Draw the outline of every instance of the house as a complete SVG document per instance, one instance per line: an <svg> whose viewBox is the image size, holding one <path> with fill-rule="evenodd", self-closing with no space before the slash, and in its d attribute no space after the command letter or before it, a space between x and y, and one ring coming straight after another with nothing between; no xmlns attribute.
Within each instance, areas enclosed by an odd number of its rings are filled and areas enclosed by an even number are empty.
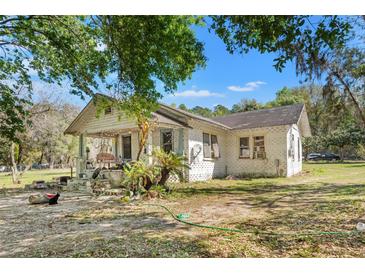
<svg viewBox="0 0 365 274"><path fill-rule="evenodd" d="M274 108L232 114L220 117L205 118L161 103L159 109L151 115L156 125L149 135L143 154L149 155L154 147L159 147L167 151L173 151L186 156L190 169L186 171L187 181L197 181L230 175L251 174L281 176L292 176L302 171L302 138L311 134L306 110L304 104L298 104ZM96 138L104 140L100 150L106 153L112 154L115 161L128 161L137 159L139 131L136 122L122 113L112 108L105 109L97 119L95 100L91 100L66 130L65 134L79 135L79 156L77 160L77 174L84 172L88 161L93 161L86 152L88 140Z"/></svg>

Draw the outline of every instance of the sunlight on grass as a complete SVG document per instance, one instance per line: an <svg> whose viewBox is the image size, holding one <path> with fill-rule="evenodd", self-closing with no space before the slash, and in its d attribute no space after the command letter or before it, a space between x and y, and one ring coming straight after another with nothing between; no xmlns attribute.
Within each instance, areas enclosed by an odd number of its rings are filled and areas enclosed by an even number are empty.
<svg viewBox="0 0 365 274"><path fill-rule="evenodd" d="M24 187L25 184L29 184L33 182L35 180L40 180L51 181L53 177L65 176L69 176L70 174L70 169L55 169L51 170L49 169L45 169L43 170L31 170L26 172L20 179L21 183L19 184L13 184L12 181L11 173L6 172L4 173L0 173L0 188L20 188Z"/></svg>

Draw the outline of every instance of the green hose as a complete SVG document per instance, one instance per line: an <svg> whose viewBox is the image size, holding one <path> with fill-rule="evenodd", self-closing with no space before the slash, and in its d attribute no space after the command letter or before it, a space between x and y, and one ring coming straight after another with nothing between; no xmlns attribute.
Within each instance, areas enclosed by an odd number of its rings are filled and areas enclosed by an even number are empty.
<svg viewBox="0 0 365 274"><path fill-rule="evenodd" d="M172 217L175 220L182 223L193 226L197 227L210 229L231 232L246 234L266 235L269 236L310 236L333 235L343 235L348 236L353 234L357 234L360 232L356 230L348 231L319 231L311 232L295 233L284 232L280 233L263 231L245 231L238 229L224 228L222 227L212 226L200 224L189 222L177 217L179 215L176 215L167 207L163 205L157 204L145 204L148 206L153 206L162 208L168 212Z"/></svg>

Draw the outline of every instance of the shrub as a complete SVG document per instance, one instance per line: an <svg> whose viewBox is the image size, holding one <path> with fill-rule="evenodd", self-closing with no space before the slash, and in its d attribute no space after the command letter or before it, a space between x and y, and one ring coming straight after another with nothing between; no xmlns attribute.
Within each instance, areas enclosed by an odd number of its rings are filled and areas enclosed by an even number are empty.
<svg viewBox="0 0 365 274"><path fill-rule="evenodd" d="M124 168L123 167L124 175L123 183L132 193L140 192L142 187L147 190L156 182L156 178L160 173L159 169L154 166L148 166L144 161L140 160L130 164L126 164Z"/></svg>
<svg viewBox="0 0 365 274"><path fill-rule="evenodd" d="M177 175L180 181L184 181L184 169L189 168L189 165L184 162L186 162L186 158L173 152L168 153L160 149L155 149L152 154L154 158L156 165L160 170L160 177L158 181L158 184L165 187L167 182L171 175Z"/></svg>

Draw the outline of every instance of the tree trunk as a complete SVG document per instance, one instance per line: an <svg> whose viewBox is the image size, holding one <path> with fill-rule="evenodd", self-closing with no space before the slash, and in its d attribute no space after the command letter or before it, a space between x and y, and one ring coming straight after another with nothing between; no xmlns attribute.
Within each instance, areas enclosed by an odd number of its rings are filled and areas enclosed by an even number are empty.
<svg viewBox="0 0 365 274"><path fill-rule="evenodd" d="M139 148L136 159L137 161L139 160L146 143L148 136L148 131L149 133L148 127L140 127L140 131L141 135L139 142Z"/></svg>
<svg viewBox="0 0 365 274"><path fill-rule="evenodd" d="M164 168L161 171L161 178L158 184L162 186L165 186L167 181L168 180L170 175L170 171L168 169Z"/></svg>
<svg viewBox="0 0 365 274"><path fill-rule="evenodd" d="M332 69L332 71L336 77L344 87L345 92L347 92L354 104L354 105L358 112L363 123L363 124L365 128L365 115L359 103L356 99L350 88L350 87L343 78L337 70Z"/></svg>
<svg viewBox="0 0 365 274"><path fill-rule="evenodd" d="M41 154L38 164L42 164L43 159L44 155L44 153L43 148Z"/></svg>
<svg viewBox="0 0 365 274"><path fill-rule="evenodd" d="M153 183L150 178L146 177L145 180L145 182L144 187L146 191L147 189L147 191L152 187Z"/></svg>
<svg viewBox="0 0 365 274"><path fill-rule="evenodd" d="M340 159L342 163L344 160L344 150L343 152L344 148L345 147L340 147Z"/></svg>
<svg viewBox="0 0 365 274"><path fill-rule="evenodd" d="M10 150L12 167L11 166L12 174L12 180L13 184L18 184L19 182L18 175L18 171L15 159L15 143L13 142L11 142L11 146Z"/></svg>
<svg viewBox="0 0 365 274"><path fill-rule="evenodd" d="M17 161L17 165L20 165L22 160L23 148L21 144L18 145L19 147Z"/></svg>
<svg viewBox="0 0 365 274"><path fill-rule="evenodd" d="M49 168L52 169L54 168L54 160L52 154L51 154L49 158Z"/></svg>

